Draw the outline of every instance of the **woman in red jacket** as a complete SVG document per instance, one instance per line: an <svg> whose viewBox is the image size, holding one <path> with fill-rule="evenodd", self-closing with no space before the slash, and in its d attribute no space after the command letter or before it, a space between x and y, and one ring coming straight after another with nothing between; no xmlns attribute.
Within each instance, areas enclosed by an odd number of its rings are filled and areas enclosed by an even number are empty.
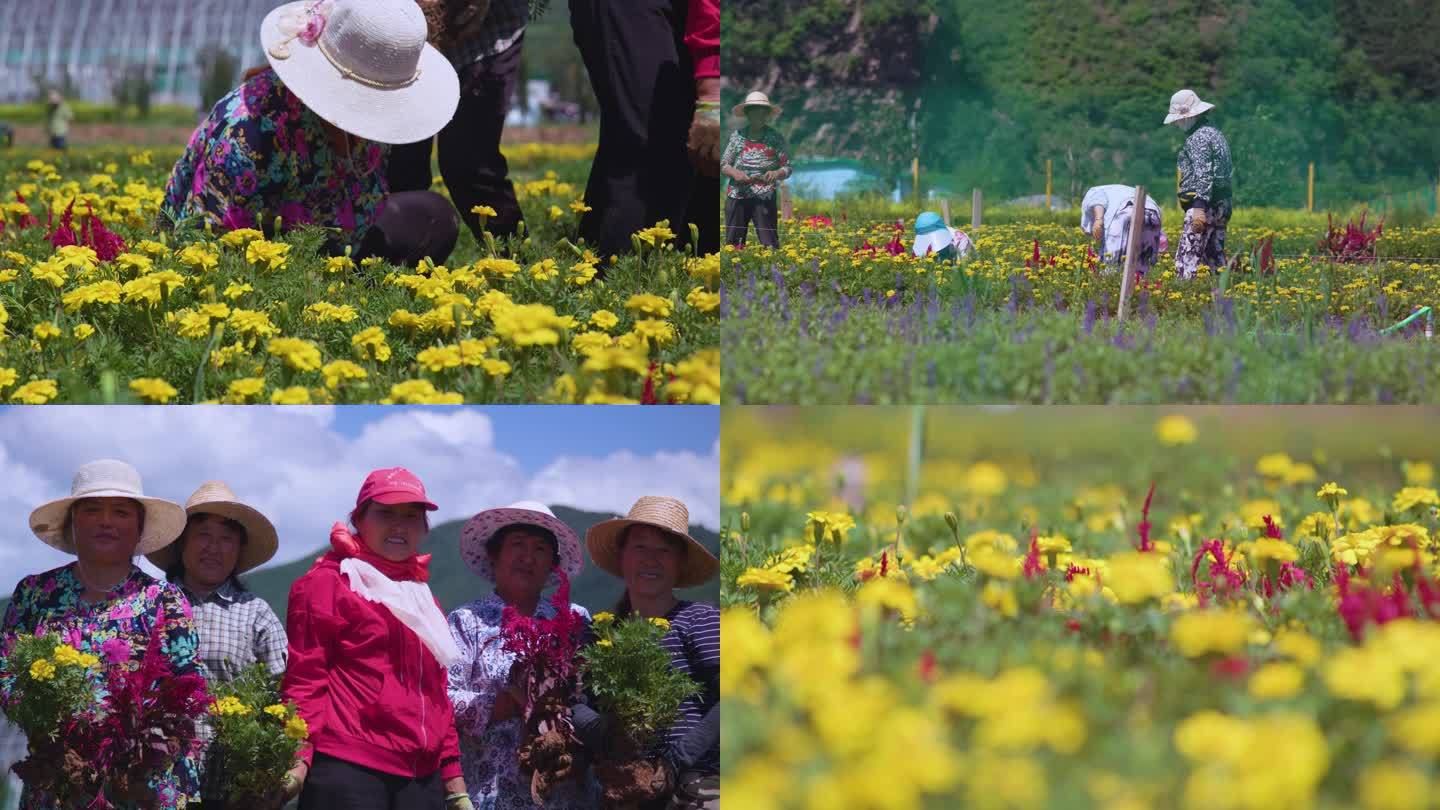
<svg viewBox="0 0 1440 810"><path fill-rule="evenodd" d="M372 471L362 486L351 519L354 532L338 522L331 531L331 550L291 587L287 620L289 662L281 689L310 726L309 744L292 774L290 795L300 789L300 810L471 810L461 769L445 668L459 656L442 612L427 585L429 556L417 553L429 530L427 512L438 508L427 499L422 483L404 467Z"/></svg>

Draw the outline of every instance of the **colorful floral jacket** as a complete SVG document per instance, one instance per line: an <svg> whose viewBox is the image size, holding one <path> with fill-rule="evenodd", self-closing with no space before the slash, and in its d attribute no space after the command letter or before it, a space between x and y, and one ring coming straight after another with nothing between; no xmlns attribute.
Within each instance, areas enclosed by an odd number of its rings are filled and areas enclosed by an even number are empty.
<svg viewBox="0 0 1440 810"><path fill-rule="evenodd" d="M758 176L769 171L780 171L782 180L790 177L793 172L788 160L788 148L784 136L774 128L767 125L758 139L750 139L743 128L735 131L722 154L721 166L736 168L750 176ZM779 186L775 183L754 182L747 184L738 184L732 180L728 184L728 196L733 199L773 199Z"/></svg>
<svg viewBox="0 0 1440 810"><path fill-rule="evenodd" d="M1201 123L1187 138L1178 155L1177 165L1180 172L1180 185L1178 196L1184 208L1188 209L1193 206L1207 207L1213 203L1231 199L1232 193L1233 166L1228 143L1222 133L1211 124Z"/></svg>

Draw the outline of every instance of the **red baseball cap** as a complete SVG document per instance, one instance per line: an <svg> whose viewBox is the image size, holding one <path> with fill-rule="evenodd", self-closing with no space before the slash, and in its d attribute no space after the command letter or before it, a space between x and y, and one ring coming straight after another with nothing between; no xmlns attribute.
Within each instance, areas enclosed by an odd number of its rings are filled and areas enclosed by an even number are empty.
<svg viewBox="0 0 1440 810"><path fill-rule="evenodd" d="M356 504L357 508L361 505L370 500L389 505L411 503L421 504L429 511L438 510L437 506L428 499L423 485L419 478L407 469L402 467L373 470L367 477L358 494Z"/></svg>

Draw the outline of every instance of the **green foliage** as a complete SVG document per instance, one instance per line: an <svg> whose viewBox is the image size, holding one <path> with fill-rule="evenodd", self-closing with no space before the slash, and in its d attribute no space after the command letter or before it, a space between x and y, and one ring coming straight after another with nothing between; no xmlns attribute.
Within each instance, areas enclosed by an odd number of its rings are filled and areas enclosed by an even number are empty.
<svg viewBox="0 0 1440 810"><path fill-rule="evenodd" d="M200 82L201 92L200 110L209 111L217 102L234 88L239 77L240 68L237 58L226 49L215 45L201 50L196 56L201 78Z"/></svg>
<svg viewBox="0 0 1440 810"><path fill-rule="evenodd" d="M663 619L648 620L637 615L617 621L609 612L595 615L594 629L599 639L583 650L583 682L596 699L601 712L613 720L617 734L627 742L633 752L643 752L650 748L657 736L674 722L679 707L685 698L698 691L698 686L690 677L672 668L670 654L659 643L669 628Z"/></svg>
<svg viewBox="0 0 1440 810"><path fill-rule="evenodd" d="M95 684L91 674L99 667L93 655L86 657L67 645L62 645L58 635L51 633L39 636L22 635L17 638L11 651L0 666L0 676L13 684L9 703L3 707L6 717L33 739L54 738L62 721L80 713L95 702Z"/></svg>
<svg viewBox="0 0 1440 810"><path fill-rule="evenodd" d="M295 756L304 739L294 724L297 720L294 703L281 703L276 680L263 663L257 663L245 669L232 683L211 685L216 702L211 718L216 734L212 743L210 764L206 779L220 785L228 801L237 804L262 800L278 788L286 773L295 764Z"/></svg>

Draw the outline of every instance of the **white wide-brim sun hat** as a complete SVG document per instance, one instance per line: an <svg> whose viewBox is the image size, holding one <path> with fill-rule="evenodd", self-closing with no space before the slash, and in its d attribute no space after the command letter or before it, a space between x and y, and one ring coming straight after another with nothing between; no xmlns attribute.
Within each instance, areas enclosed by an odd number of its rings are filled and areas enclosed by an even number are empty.
<svg viewBox="0 0 1440 810"><path fill-rule="evenodd" d="M139 554L149 554L171 544L182 532L186 524L186 512L178 503L144 495L140 475L134 467L122 461L106 459L88 463L80 467L73 479L70 496L50 501L34 509L29 518L31 529L39 539L60 551L72 554L77 553L72 533L66 531L71 506L80 500L92 498L126 498L139 502L144 510L144 527L135 551Z"/></svg>
<svg viewBox="0 0 1440 810"><path fill-rule="evenodd" d="M733 107L732 114L738 117L744 117L747 108L754 107L761 107L769 110L771 121L782 113L782 107L773 103L764 92L755 91L748 94L743 102Z"/></svg>
<svg viewBox="0 0 1440 810"><path fill-rule="evenodd" d="M1165 125L1192 118L1212 109L1215 105L1201 100L1193 90L1183 89L1173 95L1170 104L1168 113L1164 121Z"/></svg>
<svg viewBox="0 0 1440 810"><path fill-rule="evenodd" d="M406 144L425 140L435 135L452 119L459 101L459 82L455 69L441 52L427 43L428 24L415 0L304 0L283 5L268 13L261 25L261 41L269 63L286 87L318 116L348 133L382 144Z"/></svg>
<svg viewBox="0 0 1440 810"><path fill-rule="evenodd" d="M533 501L521 501L506 507L489 509L473 516L462 528L460 546L461 557L473 573L494 583L495 575L486 545L490 538L507 526L521 524L540 526L555 535L557 541L558 565L570 580L580 573L584 564L583 553L578 536L574 530L554 515L549 506ZM559 584L552 572L548 585Z"/></svg>
<svg viewBox="0 0 1440 810"><path fill-rule="evenodd" d="M924 257L931 252L938 253L953 245L953 230L948 227L922 234L917 235L912 246L913 255L917 257Z"/></svg>

